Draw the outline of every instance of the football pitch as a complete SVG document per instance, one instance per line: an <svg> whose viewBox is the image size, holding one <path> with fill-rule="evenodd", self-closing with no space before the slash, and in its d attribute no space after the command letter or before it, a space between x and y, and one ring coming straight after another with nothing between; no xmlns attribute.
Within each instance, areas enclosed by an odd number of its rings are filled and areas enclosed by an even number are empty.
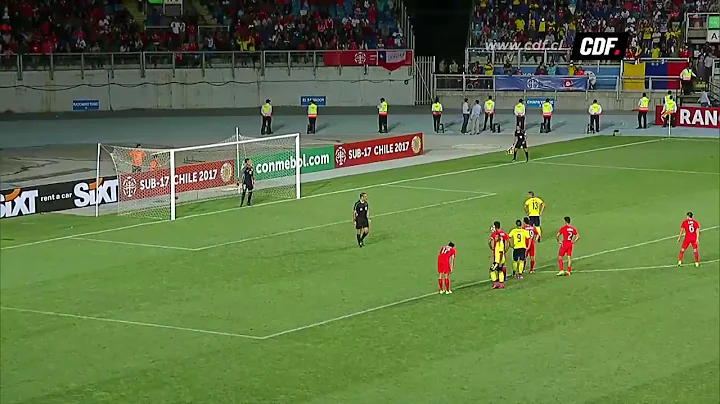
<svg viewBox="0 0 720 404"><path fill-rule="evenodd" d="M532 162L509 163L505 152L304 184L302 200L257 202L255 207L236 209L237 201L215 201L181 208L176 222L151 222L116 215L97 218L55 214L0 221L0 326L1 336L0 403L63 403L595 403L718 403L720 399L720 144L717 140L595 137L531 148ZM500 220L505 231L521 216L524 199L531 189L548 204L542 219L543 240L538 246L538 272L521 280L510 279L505 290L490 290L488 275L490 256L486 243L492 221ZM571 277L557 277L555 234L567 214L580 233ZM700 268L692 266L692 251L685 252L685 266L677 268L679 224L690 210L701 225ZM452 240L458 251L452 295L438 295L435 266L438 248ZM365 248L357 248L350 212L361 191L368 192L372 224Z"/></svg>

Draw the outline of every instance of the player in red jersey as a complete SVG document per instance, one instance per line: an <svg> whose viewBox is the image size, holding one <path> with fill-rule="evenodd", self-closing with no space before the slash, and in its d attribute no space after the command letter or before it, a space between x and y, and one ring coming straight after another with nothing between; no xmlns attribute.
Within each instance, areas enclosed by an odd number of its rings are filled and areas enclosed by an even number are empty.
<svg viewBox="0 0 720 404"><path fill-rule="evenodd" d="M564 217L565 225L560 228L556 236L556 239L560 246L558 256L559 271L556 276L562 276L564 275L569 276L572 270L572 259L573 245L579 239L579 235L576 229L570 225L571 221L570 216ZM563 256L567 256L567 271L564 271L563 266Z"/></svg>
<svg viewBox="0 0 720 404"><path fill-rule="evenodd" d="M442 247L439 252L438 255L437 267L439 292L441 294L451 294L452 292L450 288L450 274L454 267L456 252L454 243L451 242L447 245ZM442 288L444 283L444 289Z"/></svg>
<svg viewBox="0 0 720 404"><path fill-rule="evenodd" d="M529 236L527 243L526 257L530 264L529 267L530 268L529 273L532 274L534 273L535 259L535 250L536 242L539 236L538 232L535 226L531 225L529 217L524 217L523 221L524 223L523 229L527 231Z"/></svg>
<svg viewBox="0 0 720 404"><path fill-rule="evenodd" d="M507 233L501 229L501 225L499 221L495 221L491 228L491 234L488 240L488 245L490 249L492 262L490 270L490 276L493 283L492 285L492 289L503 289L505 280L507 279L506 258L506 254L509 249L509 237Z"/></svg>
<svg viewBox="0 0 720 404"><path fill-rule="evenodd" d="M678 266L681 266L685 250L690 246L692 246L694 255L695 266L699 268L699 256L698 249L700 226L698 222L693 219L693 212L688 212L685 220L681 223L680 232L677 240L678 244L683 236L684 237L679 254L678 261Z"/></svg>

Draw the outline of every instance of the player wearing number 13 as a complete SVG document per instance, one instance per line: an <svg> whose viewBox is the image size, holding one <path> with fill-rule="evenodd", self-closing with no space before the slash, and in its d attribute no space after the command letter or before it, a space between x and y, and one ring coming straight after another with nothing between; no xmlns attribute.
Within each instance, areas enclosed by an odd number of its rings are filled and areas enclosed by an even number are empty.
<svg viewBox="0 0 720 404"><path fill-rule="evenodd" d="M567 216L564 219L565 225L560 228L556 236L556 239L560 246L558 256L559 271L556 276L568 275L569 276L572 270L572 255L574 243L579 239L579 235L576 229L570 225L571 221L571 217ZM567 271L563 271L563 257L567 255Z"/></svg>
<svg viewBox="0 0 720 404"><path fill-rule="evenodd" d="M534 191L528 191L528 197L524 204L524 210L530 221L529 224L535 227L537 231L537 240L539 243L541 238L542 232L540 226L540 216L544 213L545 207L544 201L540 198L535 196Z"/></svg>
<svg viewBox="0 0 720 404"><path fill-rule="evenodd" d="M517 279L522 279L522 274L524 270L526 255L526 250L529 234L527 230L523 228L523 224L521 220L515 220L516 228L510 231L508 235L513 251L513 275L517 277Z"/></svg>
<svg viewBox="0 0 720 404"><path fill-rule="evenodd" d="M698 249L700 225L693 217L693 213L688 211L686 219L682 222L677 242L679 243L681 238L684 237L679 254L678 261L678 266L682 266L682 261L685 250L690 246L692 246L694 255L695 266L699 268L699 254Z"/></svg>

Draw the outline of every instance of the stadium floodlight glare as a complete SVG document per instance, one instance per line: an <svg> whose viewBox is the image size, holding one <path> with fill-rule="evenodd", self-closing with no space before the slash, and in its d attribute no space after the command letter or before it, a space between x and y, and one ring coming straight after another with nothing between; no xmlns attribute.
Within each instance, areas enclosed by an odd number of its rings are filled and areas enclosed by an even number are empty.
<svg viewBox="0 0 720 404"><path fill-rule="evenodd" d="M300 137L300 133L254 138L243 137L237 130L235 136L223 142L212 144L170 149L137 148L97 144L96 185L101 181L101 156L105 150L111 157L118 182L117 213L123 215L166 220L176 220L178 205L203 202L226 198L239 198L240 193L237 183L245 159L251 159L255 166L266 168L260 172L256 168L255 201L300 198ZM227 208L227 204L214 206L209 204L204 209L209 210ZM95 199L95 215L99 216L100 197Z"/></svg>

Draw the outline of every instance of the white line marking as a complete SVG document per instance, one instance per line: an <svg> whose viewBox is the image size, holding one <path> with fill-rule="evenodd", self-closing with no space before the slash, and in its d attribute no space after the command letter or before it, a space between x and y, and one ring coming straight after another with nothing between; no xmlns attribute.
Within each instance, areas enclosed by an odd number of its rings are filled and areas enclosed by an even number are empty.
<svg viewBox="0 0 720 404"><path fill-rule="evenodd" d="M587 168L610 169L625 170L636 171L659 172L666 173L689 174L696 174L713 175L718 176L720 173L716 172L703 172L695 171L677 170L667 169L645 168L614 166L593 165L581 164L562 163L544 162L537 162L537 164L560 166L578 167Z"/></svg>
<svg viewBox="0 0 720 404"><path fill-rule="evenodd" d="M241 334L183 327L151 323L115 319L103 317L79 315L73 314L56 312L25 309L12 307L2 306L0 309L2 310L36 314L85 320L91 320L105 322L147 327L173 330L190 332L206 334L224 336L237 337L258 340L264 339L263 337Z"/></svg>
<svg viewBox="0 0 720 404"><path fill-rule="evenodd" d="M352 223L348 220L347 220L328 223L290 230L264 235L235 240L193 249L193 251L199 251L231 245L247 242L259 240L301 232L329 227L343 224L348 225ZM371 220L374 218L410 212L464 202L488 197L497 195L493 193L488 193L471 197L443 202L411 208L372 215Z"/></svg>
<svg viewBox="0 0 720 404"><path fill-rule="evenodd" d="M346 319L369 313L415 301L423 299L432 296L437 296L438 292L432 292L379 306L348 314L326 320L264 336L262 339L268 339L308 329ZM674 235L657 239L612 249L602 251L583 256L573 258L573 262L602 255L639 247L675 238L678 236ZM456 286L454 290L462 289L490 282L489 278ZM552 262L535 268L538 269L547 268L557 264ZM708 231L720 228L720 226L713 226L700 231ZM579 272L590 272L588 270Z"/></svg>
<svg viewBox="0 0 720 404"><path fill-rule="evenodd" d="M339 194L372 188L380 187L433 178L442 177L513 165L518 163L504 163L430 175L405 179L391 182L322 193L305 196L301 199L308 199ZM0 248L0 250L7 250L14 249L79 237L106 233L169 222L168 220L139 223L126 226L52 238L4 247ZM532 161L538 161L556 158L609 150L650 143L665 141L668 138L660 138L597 148L536 158ZM175 219L181 220L223 213L238 210L238 207L231 208L185 216ZM255 205L255 208L287 202L296 201L296 199L288 199L259 204Z"/></svg>
<svg viewBox="0 0 720 404"><path fill-rule="evenodd" d="M463 193L474 194L478 195L489 194L488 192L476 191L467 190L449 189L427 187L413 186L399 185L390 185L387 187L397 188L417 190L430 191L442 192L457 193Z"/></svg>
<svg viewBox="0 0 720 404"><path fill-rule="evenodd" d="M615 268L605 269L589 269L591 270L577 269L572 271L573 274L580 273L590 273L613 272L618 272L638 270L654 269L665 268L678 268L677 264L667 264L665 265L648 266L638 267ZM707 261L702 261L700 266L714 263L720 262L720 258ZM554 271L540 271L541 273L554 274ZM682 266L690 266L695 264L686 264Z"/></svg>
<svg viewBox="0 0 720 404"><path fill-rule="evenodd" d="M0 310L3 310L52 316L105 322L173 330L213 335L234 337L258 340L265 340L300 331L369 313L438 295L437 291L419 296L409 298L353 313L311 324L263 336L257 336L175 326L134 321L122 320L102 317L81 315L49 311L44 311L2 306ZM575 261L646 245L670 239L677 236L671 236L619 248L611 249L575 258ZM456 286L456 290L490 282L486 279ZM601 272L610 270L579 270L579 272ZM547 268L555 264L550 263L539 267L537 269ZM714 226L700 231L707 231L719 228L720 226ZM706 264L720 261L717 259L704 262ZM654 267L639 267L634 269L656 268ZM612 269L618 271L632 269ZM543 271L548 273L552 271Z"/></svg>
<svg viewBox="0 0 720 404"><path fill-rule="evenodd" d="M194 249L192 248L171 246L151 244L130 242L118 241L99 239L80 237L73 237L72 239L76 240L80 240L92 242L105 243L110 244L131 246L142 247L154 248L159 249L178 250L185 251L194 251Z"/></svg>

